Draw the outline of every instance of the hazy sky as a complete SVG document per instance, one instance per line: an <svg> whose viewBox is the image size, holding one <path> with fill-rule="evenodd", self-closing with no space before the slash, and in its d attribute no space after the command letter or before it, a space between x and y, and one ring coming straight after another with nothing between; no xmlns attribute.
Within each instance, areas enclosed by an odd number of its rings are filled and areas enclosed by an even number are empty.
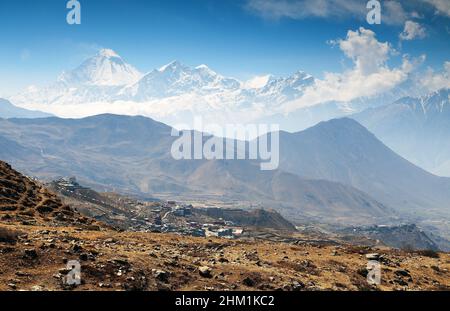
<svg viewBox="0 0 450 311"><path fill-rule="evenodd" d="M44 85L55 80L62 71L74 68L100 48L111 48L144 73L176 59L188 65L206 64L219 73L244 80L262 74L288 75L297 70L303 70L317 77L323 77L324 72L341 72L351 65L349 58L344 56L341 48L331 45L330 41L346 37L349 30L357 31L360 26L372 30L380 42L389 42L392 48L388 63L394 67L400 64L405 53L412 57L427 56L422 66L439 70L450 56L450 0L434 0L382 1L382 25L369 25L366 21L366 0L276 0L163 0L159 1L143 0L79 0L82 7L82 25L70 25L66 24L66 0L0 0L0 96L11 95L30 85Z"/></svg>

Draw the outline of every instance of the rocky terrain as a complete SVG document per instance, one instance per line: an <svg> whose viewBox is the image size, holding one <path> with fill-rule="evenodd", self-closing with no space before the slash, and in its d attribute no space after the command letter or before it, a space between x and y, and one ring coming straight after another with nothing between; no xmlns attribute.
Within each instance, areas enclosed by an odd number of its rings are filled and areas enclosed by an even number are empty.
<svg viewBox="0 0 450 311"><path fill-rule="evenodd" d="M448 290L450 261L448 254L438 254L439 258L430 258L424 254L387 250L382 252L382 284L378 287L368 286L366 279L366 254L374 251L366 248L355 248L344 246L328 246L305 242L300 244L244 241L231 241L216 239L191 238L160 234L130 233L113 233L106 231L82 231L72 228L24 227L18 226L13 229L28 232L18 239L15 245L1 243L1 261L2 271L0 278L0 289L51 290L69 289L63 282L66 261L76 259L81 262L82 283L77 290L276 290L365 290L370 289L393 290Z"/></svg>
<svg viewBox="0 0 450 311"><path fill-rule="evenodd" d="M340 231L343 235L348 234L352 236L363 236L378 241L383 241L384 244L397 248L406 249L416 249L439 250L449 250L450 243L442 239L438 239L430 233L426 233L415 225L411 223L410 225L392 226L375 226L369 227L347 228L341 231Z"/></svg>
<svg viewBox="0 0 450 311"><path fill-rule="evenodd" d="M387 248L356 247L343 243L316 240L310 237L295 235L283 242L250 238L234 240L215 238L196 238L174 234L119 231L83 216L62 203L57 197L34 181L18 173L5 163L0 163L0 220L0 290L228 290L450 290L450 254L430 251L415 252L395 250ZM382 283L377 286L368 284L366 279L368 258L378 260L382 266ZM81 264L81 285L66 285L65 278L68 272L66 262L77 259Z"/></svg>
<svg viewBox="0 0 450 311"><path fill-rule="evenodd" d="M285 219L278 213L272 210L265 210L259 209L247 211L239 209L213 208L209 208L205 209L196 209L199 214L206 215L215 218L221 218L225 220L230 221L238 225L247 227L249 226L263 228L268 228L289 231L295 231L295 226Z"/></svg>
<svg viewBox="0 0 450 311"><path fill-rule="evenodd" d="M47 225L60 226L75 225L81 228L100 230L100 226L94 220L84 217L62 202L56 195L36 182L12 169L8 164L0 161L0 218L3 223L10 224L20 224L25 226L40 225Z"/></svg>

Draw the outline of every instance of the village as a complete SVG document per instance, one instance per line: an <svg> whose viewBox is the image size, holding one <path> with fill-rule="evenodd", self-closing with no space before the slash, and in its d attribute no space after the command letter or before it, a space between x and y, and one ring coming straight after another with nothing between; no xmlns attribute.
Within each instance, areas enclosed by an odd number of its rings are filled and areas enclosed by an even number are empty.
<svg viewBox="0 0 450 311"><path fill-rule="evenodd" d="M244 227L232 221L218 217L212 217L208 207L196 208L191 204L171 200L163 201L149 201L139 200L113 193L100 193L79 184L75 177L57 179L49 184L50 188L62 196L65 202L84 214L124 230L139 232L166 233L173 233L186 236L203 237L217 237L231 239L242 237L244 233ZM238 209L230 210L240 214ZM211 209L218 209L214 205Z"/></svg>
<svg viewBox="0 0 450 311"><path fill-rule="evenodd" d="M242 236L244 229L238 226L231 221L228 221L221 218L205 220L200 214L198 210L194 208L191 204L185 204L174 201L168 201L163 203L158 207L154 207L152 210L156 215L152 222L148 217L147 219L150 232L175 233L186 235L200 237L217 237L233 239L234 238L238 238Z"/></svg>

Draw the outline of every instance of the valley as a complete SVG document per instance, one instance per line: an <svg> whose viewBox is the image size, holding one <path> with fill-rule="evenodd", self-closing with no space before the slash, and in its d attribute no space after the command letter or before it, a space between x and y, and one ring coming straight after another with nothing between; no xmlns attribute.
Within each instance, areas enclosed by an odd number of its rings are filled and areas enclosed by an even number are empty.
<svg viewBox="0 0 450 311"><path fill-rule="evenodd" d="M424 171L396 155L358 123L349 119L339 119L321 123L314 127L298 133L280 132L280 169L275 171L260 171L259 160L174 160L170 154L171 146L175 138L170 135L171 127L148 118L110 115L100 115L82 119L63 119L57 118L0 120L0 139L4 141L0 156L28 175L49 183L59 176L76 176L82 185L104 192L112 192L144 198L153 197L184 202L218 201L223 206L233 205L245 209L254 206L276 210L285 217L297 223L313 222L340 225L396 225L410 222L419 224L427 220L426 229L444 237L449 231L445 222L439 224L439 231L431 223L448 219L448 205L450 201L449 179L437 177Z"/></svg>

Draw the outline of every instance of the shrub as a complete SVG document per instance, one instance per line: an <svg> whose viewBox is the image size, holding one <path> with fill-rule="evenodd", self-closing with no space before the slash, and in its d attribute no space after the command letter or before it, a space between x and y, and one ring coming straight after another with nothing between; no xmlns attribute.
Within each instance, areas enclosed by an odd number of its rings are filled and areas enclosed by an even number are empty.
<svg viewBox="0 0 450 311"><path fill-rule="evenodd" d="M431 250L420 250L422 251L418 251L418 254L422 256L433 258L439 258L439 253L437 251Z"/></svg>
<svg viewBox="0 0 450 311"><path fill-rule="evenodd" d="M7 227L0 227L0 242L6 243L10 243L12 244L16 242L17 241L20 234L20 232L6 228Z"/></svg>

